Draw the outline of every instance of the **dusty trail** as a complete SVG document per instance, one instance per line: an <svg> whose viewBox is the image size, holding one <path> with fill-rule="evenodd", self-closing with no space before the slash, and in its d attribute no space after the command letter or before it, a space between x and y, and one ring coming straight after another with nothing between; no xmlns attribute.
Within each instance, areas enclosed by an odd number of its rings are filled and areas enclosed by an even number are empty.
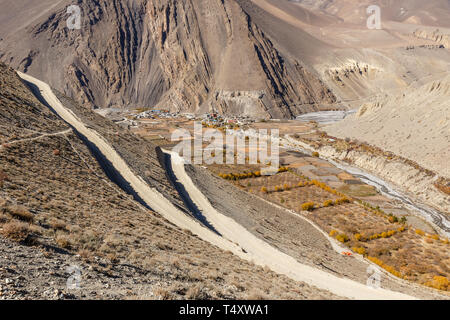
<svg viewBox="0 0 450 320"><path fill-rule="evenodd" d="M46 137L49 137L61 135L65 135L73 131L71 130L73 129L69 129L60 132L52 133L43 133L39 136L36 137L23 139L11 141L9 142L5 142L2 144L11 145L19 143L35 141ZM2 147L1 145L0 148Z"/></svg>
<svg viewBox="0 0 450 320"><path fill-rule="evenodd" d="M337 277L320 270L298 263L295 259L283 253L257 238L233 220L221 214L214 209L204 195L198 190L184 170L184 161L176 154L172 154L172 164L175 175L184 186L192 199L211 223L224 237L219 236L179 210L167 199L155 189L150 187L145 181L134 173L120 156L103 137L93 130L88 128L72 111L64 107L47 84L23 73L19 73L21 78L39 88L41 96L47 103L59 116L99 149L101 153L105 156L146 204L169 221L183 229L187 229L204 240L225 250L229 250L238 256L262 266L268 266L271 270L289 277L294 280L303 282L348 298L365 299L412 299L413 297L403 294L383 289L374 289L351 280Z"/></svg>

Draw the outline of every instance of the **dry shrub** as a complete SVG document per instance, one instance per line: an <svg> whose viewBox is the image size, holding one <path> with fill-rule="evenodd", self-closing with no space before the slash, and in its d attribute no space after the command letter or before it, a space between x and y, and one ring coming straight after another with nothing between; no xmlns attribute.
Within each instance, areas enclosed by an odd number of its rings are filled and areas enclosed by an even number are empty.
<svg viewBox="0 0 450 320"><path fill-rule="evenodd" d="M82 249L77 252L77 253L82 259L86 261L90 261L93 257L93 253L90 251L86 249Z"/></svg>
<svg viewBox="0 0 450 320"><path fill-rule="evenodd" d="M354 234L354 236L355 240L360 241L364 239L362 238L364 238L362 234L358 233Z"/></svg>
<svg viewBox="0 0 450 320"><path fill-rule="evenodd" d="M170 292L166 289L162 288L157 288L154 292L155 295L158 299L163 300L170 300L172 296Z"/></svg>
<svg viewBox="0 0 450 320"><path fill-rule="evenodd" d="M199 300L203 298L204 296L201 284L197 284L192 287L189 288L186 293L186 298L190 300Z"/></svg>
<svg viewBox="0 0 450 320"><path fill-rule="evenodd" d="M369 256L368 259L374 263L381 267L390 273L399 278L404 278L402 274L393 267L389 265L387 265L381 260L375 257Z"/></svg>
<svg viewBox="0 0 450 320"><path fill-rule="evenodd" d="M116 253L108 253L106 257L106 259L108 259L111 263L115 263L119 262L119 259Z"/></svg>
<svg viewBox="0 0 450 320"><path fill-rule="evenodd" d="M434 276L433 280L425 283L425 285L439 290L443 290L445 291L450 289L450 284L449 280L445 277L441 276Z"/></svg>
<svg viewBox="0 0 450 320"><path fill-rule="evenodd" d="M425 232L420 229L416 229L415 232L417 234L423 236L425 235Z"/></svg>
<svg viewBox="0 0 450 320"><path fill-rule="evenodd" d="M11 221L3 225L3 228L2 233L5 237L10 239L14 241L21 242L26 240L30 234L30 230L29 225L26 224L22 222L15 221Z"/></svg>
<svg viewBox="0 0 450 320"><path fill-rule="evenodd" d="M71 245L71 244L67 236L63 235L57 235L56 239L55 240L58 246L65 249L65 248L69 248Z"/></svg>
<svg viewBox="0 0 450 320"><path fill-rule="evenodd" d="M331 230L329 234L329 235L333 237L334 236L339 232L336 230Z"/></svg>
<svg viewBox="0 0 450 320"><path fill-rule="evenodd" d="M3 187L4 181L7 181L8 180L8 176L1 170L0 171L0 187Z"/></svg>
<svg viewBox="0 0 450 320"><path fill-rule="evenodd" d="M353 251L356 253L357 253L361 255L366 255L366 249L363 247L353 247L352 250Z"/></svg>
<svg viewBox="0 0 450 320"><path fill-rule="evenodd" d="M22 206L14 205L15 206L11 206L7 207L7 212L13 217L22 221L29 222L33 222L35 216L31 213L29 211L26 207Z"/></svg>
<svg viewBox="0 0 450 320"><path fill-rule="evenodd" d="M448 195L450 195L450 185L449 181L442 178L441 178L434 184L436 188L437 188L444 193Z"/></svg>
<svg viewBox="0 0 450 320"><path fill-rule="evenodd" d="M337 240L343 243L348 242L349 240L348 236L345 234L340 234L336 237L336 241Z"/></svg>
<svg viewBox="0 0 450 320"><path fill-rule="evenodd" d="M66 223L63 221L58 219L54 219L49 222L51 223L49 223L52 228L56 230L65 230L66 228Z"/></svg>
<svg viewBox="0 0 450 320"><path fill-rule="evenodd" d="M301 208L303 212L304 211L313 211L315 207L315 204L312 202L305 202L307 203L302 204Z"/></svg>
<svg viewBox="0 0 450 320"><path fill-rule="evenodd" d="M9 217L8 217L0 212L0 224L3 224L9 221Z"/></svg>
<svg viewBox="0 0 450 320"><path fill-rule="evenodd" d="M440 239L439 235L435 234L431 235L430 238L432 238L434 240L439 241Z"/></svg>
<svg viewBox="0 0 450 320"><path fill-rule="evenodd" d="M328 207L333 206L334 203L333 200L328 200L324 201L323 205L324 207Z"/></svg>
<svg viewBox="0 0 450 320"><path fill-rule="evenodd" d="M347 203L350 203L351 201L350 199L344 196L345 197L338 198L340 199L335 200L335 205L339 205Z"/></svg>

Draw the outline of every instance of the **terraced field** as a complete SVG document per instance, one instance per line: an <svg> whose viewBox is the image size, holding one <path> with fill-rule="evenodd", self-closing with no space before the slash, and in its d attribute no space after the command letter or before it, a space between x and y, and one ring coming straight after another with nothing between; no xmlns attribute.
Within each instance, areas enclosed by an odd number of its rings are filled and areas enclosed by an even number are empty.
<svg viewBox="0 0 450 320"><path fill-rule="evenodd" d="M450 289L448 282L450 278L450 269L449 240L434 233L427 233L409 224L405 218L384 212L383 210L357 198L352 198L322 182L317 181L300 174L294 169L271 176L251 177L230 182L244 190L266 200L305 216L316 224L324 231L347 247L355 254L361 255L380 266L395 276L404 279L445 291ZM247 170L247 166L236 166L235 170L241 174ZM213 171L218 171L216 166Z"/></svg>

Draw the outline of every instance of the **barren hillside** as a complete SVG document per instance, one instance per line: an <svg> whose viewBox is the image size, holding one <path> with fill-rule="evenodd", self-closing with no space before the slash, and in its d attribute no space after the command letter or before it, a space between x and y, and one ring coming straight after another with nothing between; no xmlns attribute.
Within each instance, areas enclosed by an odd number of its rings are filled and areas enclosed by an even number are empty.
<svg viewBox="0 0 450 320"><path fill-rule="evenodd" d="M396 96L389 96L377 101L363 104L357 114L327 128L328 133L341 137L348 137L365 141L415 161L425 168L432 170L448 178L450 177L450 168L447 160L450 156L449 142L450 138L450 77L448 76L443 79L431 82L417 89L410 89Z"/></svg>

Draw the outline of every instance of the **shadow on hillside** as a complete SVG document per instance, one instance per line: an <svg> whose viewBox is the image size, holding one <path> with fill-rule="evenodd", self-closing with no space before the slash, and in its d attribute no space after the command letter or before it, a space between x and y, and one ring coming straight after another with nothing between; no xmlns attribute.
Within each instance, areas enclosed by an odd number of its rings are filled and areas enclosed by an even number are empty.
<svg viewBox="0 0 450 320"><path fill-rule="evenodd" d="M179 194L186 206L196 219L206 227L217 234L217 235L222 236L207 220L201 211L193 201L186 190L183 184L179 182L175 175L173 171L171 159L170 155L163 152L159 146L156 150L157 152L158 158L163 167L164 168L168 178Z"/></svg>
<svg viewBox="0 0 450 320"><path fill-rule="evenodd" d="M132 195L136 201L148 209L152 210L138 194L134 190L126 179L117 171L113 165L103 154L96 145L89 141L88 139L69 124L67 123L68 127L69 125L75 133L83 142L88 148L110 180L113 182L128 194ZM41 103L50 109L54 114L60 118L56 111L48 104L41 94L40 90L37 86L32 83L22 79L22 80Z"/></svg>

